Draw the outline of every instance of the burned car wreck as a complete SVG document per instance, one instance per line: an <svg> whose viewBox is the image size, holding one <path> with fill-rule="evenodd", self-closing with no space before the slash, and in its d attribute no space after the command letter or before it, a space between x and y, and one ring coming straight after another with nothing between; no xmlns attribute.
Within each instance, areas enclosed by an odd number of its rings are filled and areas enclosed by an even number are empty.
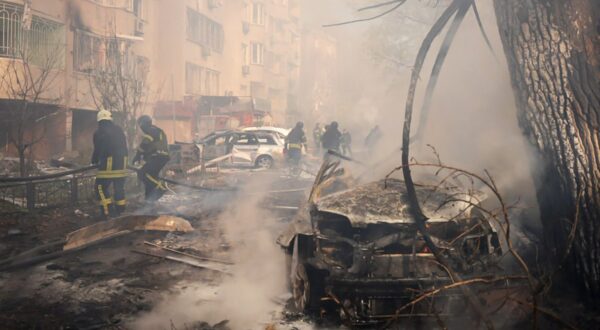
<svg viewBox="0 0 600 330"><path fill-rule="evenodd" d="M429 250L408 211L405 182L395 179L381 180L364 184L356 184L345 175L338 162L330 162L321 168L306 207L299 212L287 231L279 237L278 244L283 247L288 257L288 266L294 307L302 312L321 311L332 309L343 318L355 324L373 324L400 317L426 317L456 314L465 308L466 301L459 290L448 290L397 313L398 308L410 302L421 293L453 282L449 274ZM491 274L502 255L502 250L496 230L475 207L480 200L472 194L462 194L431 186L417 186L417 192L425 212L430 217L426 225L430 236L452 263L452 268L466 278Z"/></svg>

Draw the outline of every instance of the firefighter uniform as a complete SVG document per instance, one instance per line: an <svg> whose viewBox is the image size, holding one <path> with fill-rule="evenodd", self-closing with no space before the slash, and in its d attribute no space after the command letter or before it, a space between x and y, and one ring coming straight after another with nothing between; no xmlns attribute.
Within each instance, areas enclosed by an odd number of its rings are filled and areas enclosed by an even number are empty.
<svg viewBox="0 0 600 330"><path fill-rule="evenodd" d="M167 190L165 183L159 178L159 174L162 169L169 161L168 146L167 137L163 130L153 125L146 123L140 120L140 126L143 132L142 141L139 146L138 151L134 159L134 163L142 159L146 162L138 173L140 180L143 181L145 188L145 199L149 202L154 202L161 198Z"/></svg>
<svg viewBox="0 0 600 330"><path fill-rule="evenodd" d="M98 115L98 128L93 137L94 148L91 163L99 166L95 182L95 193L100 205L100 211L103 217L118 216L125 211L126 206L125 185L127 174L126 166L128 152L126 138L122 129L113 123L109 112L105 110L101 110ZM114 193L111 193L111 187Z"/></svg>
<svg viewBox="0 0 600 330"><path fill-rule="evenodd" d="M299 122L290 132L286 138L286 148L289 162L293 165L299 165L302 155L302 147L306 145L307 141L305 134L303 130L303 123Z"/></svg>

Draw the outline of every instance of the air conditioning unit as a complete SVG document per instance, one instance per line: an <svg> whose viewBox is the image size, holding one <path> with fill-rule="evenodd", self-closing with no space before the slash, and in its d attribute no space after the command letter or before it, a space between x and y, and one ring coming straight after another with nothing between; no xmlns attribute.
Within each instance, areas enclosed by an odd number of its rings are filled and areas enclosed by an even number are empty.
<svg viewBox="0 0 600 330"><path fill-rule="evenodd" d="M208 4L208 6L210 9L214 9L222 6L223 4L223 0L207 0Z"/></svg>
<svg viewBox="0 0 600 330"><path fill-rule="evenodd" d="M243 33L246 34L250 31L250 26L249 22L244 22L242 23L243 25Z"/></svg>
<svg viewBox="0 0 600 330"><path fill-rule="evenodd" d="M243 65L242 68L242 72L244 76L249 75L250 73L250 66L248 65Z"/></svg>
<svg viewBox="0 0 600 330"><path fill-rule="evenodd" d="M145 24L144 21L138 18L135 22L135 33L137 36L141 36L144 35Z"/></svg>
<svg viewBox="0 0 600 330"><path fill-rule="evenodd" d="M210 56L212 52L210 47L208 46L203 46L202 49L202 56L206 58L206 57Z"/></svg>

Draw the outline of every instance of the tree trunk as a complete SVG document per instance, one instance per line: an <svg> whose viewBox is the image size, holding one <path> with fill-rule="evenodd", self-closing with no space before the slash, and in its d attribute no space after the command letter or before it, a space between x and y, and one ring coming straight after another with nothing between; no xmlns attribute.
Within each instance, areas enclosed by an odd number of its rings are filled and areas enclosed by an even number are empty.
<svg viewBox="0 0 600 330"><path fill-rule="evenodd" d="M495 8L501 37L506 55L519 110L519 122L522 129L539 154L539 162L534 170L538 198L544 230L544 238L551 256L561 257L565 250L566 240L577 211L580 216L572 253L568 260L572 269L587 292L598 300L600 293L600 124L600 0L494 0Z"/></svg>
<svg viewBox="0 0 600 330"><path fill-rule="evenodd" d="M19 167L19 172L21 177L26 177L27 175L27 166L25 156L25 149L20 146L18 147Z"/></svg>

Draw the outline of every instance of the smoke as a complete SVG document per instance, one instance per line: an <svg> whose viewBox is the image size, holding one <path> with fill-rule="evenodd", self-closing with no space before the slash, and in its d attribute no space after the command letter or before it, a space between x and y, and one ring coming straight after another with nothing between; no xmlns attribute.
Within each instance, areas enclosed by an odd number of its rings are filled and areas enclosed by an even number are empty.
<svg viewBox="0 0 600 330"><path fill-rule="evenodd" d="M282 308L276 300L287 292L285 284L285 261L283 252L276 244L277 235L284 225L278 222L276 218L259 206L271 181L259 175L245 186L238 197L233 199L217 220L225 242L229 246L231 258L234 263L231 269L231 275L224 276L222 283L215 283L213 287L205 281L180 284L186 288L177 293L169 296L149 314L143 316L134 323L136 329L161 329L170 328L172 323L175 328L184 328L196 322L204 322L214 324L227 320L227 326L232 329L262 329L276 317L274 313Z"/></svg>
<svg viewBox="0 0 600 330"><path fill-rule="evenodd" d="M435 158L429 144L439 153L442 163L479 173L489 171L503 194L511 201L519 199L531 212L537 209L532 175L536 160L519 127L511 83L497 26L492 1L477 2L486 31L491 40L495 54L488 49L472 12L468 13L451 47L434 94L424 138L411 146L411 156L422 162ZM337 98L343 106L336 112L327 112L319 118L324 121L339 120L341 127L351 130L356 158L375 166L370 178L380 178L400 164L400 146L407 92L415 56L422 40L435 19L443 9L444 2L413 1L406 3L394 13L377 20L325 29L337 38L339 45L339 78L336 90ZM420 109L431 69L444 35L433 44L420 79L414 110L412 127L414 134L419 124ZM316 17L323 24L376 14L376 10L366 13L348 12L348 3L332 1L324 12ZM368 153L362 152L365 137L374 125L379 125L384 133L377 149ZM372 3L365 1L354 1L356 8ZM316 10L321 4L313 3L306 8ZM537 217L534 211L532 217Z"/></svg>
<svg viewBox="0 0 600 330"><path fill-rule="evenodd" d="M276 235L280 227L275 218L258 205L264 197L264 191L271 185L261 177L245 186L242 198L237 201L233 208L224 213L220 220L223 226L227 242L231 244L232 253L235 265L233 269L233 276L227 278L221 287L218 297L220 302L207 308L208 315L222 319L229 319L232 329L253 328L260 328L260 322L267 323L272 317L271 312L277 308L277 303L273 300L286 292L285 283L285 263L284 256L281 250L276 244Z"/></svg>

